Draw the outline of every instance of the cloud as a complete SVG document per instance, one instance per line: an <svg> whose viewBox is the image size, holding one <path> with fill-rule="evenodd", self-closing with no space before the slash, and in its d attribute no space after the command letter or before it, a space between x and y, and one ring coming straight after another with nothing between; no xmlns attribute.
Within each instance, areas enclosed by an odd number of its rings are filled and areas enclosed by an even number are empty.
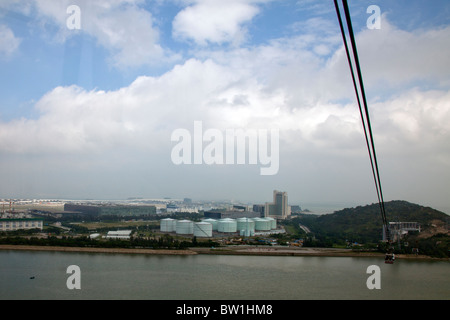
<svg viewBox="0 0 450 320"><path fill-rule="evenodd" d="M0 25L0 58L2 58L6 59L12 56L17 50L20 44L21 40L15 36L12 30L6 26L4 25Z"/></svg>
<svg viewBox="0 0 450 320"><path fill-rule="evenodd" d="M234 76L222 67L209 61L188 60L160 77L139 77L130 85L121 89L107 92L100 90L87 91L77 86L58 87L45 94L34 106L39 115L38 119L27 119L23 118L0 124L0 151L8 153L79 153L100 152L113 148L128 146L152 149L162 144L166 144L171 140L161 135L160 130L170 136L170 131L179 126L185 125L196 118L201 118L204 112L215 113L208 109L208 97L212 97L224 86L228 85L229 78Z"/></svg>
<svg viewBox="0 0 450 320"><path fill-rule="evenodd" d="M111 1L103 0L79 0L75 1L67 0L52 2L41 0L28 0L20 4L13 1L9 4L10 8L34 17L33 22L34 27L45 30L40 35L50 41L65 42L69 37L82 33L92 37L102 46L110 52L110 63L114 66L121 69L146 65L154 66L166 63L172 63L180 57L163 48L160 44L160 36L158 28L154 25L154 19L151 13L141 7L143 0L115 0ZM77 5L80 9L81 28L73 30L67 27L67 20L72 16L73 12L67 13L67 8L72 5Z"/></svg>
<svg viewBox="0 0 450 320"><path fill-rule="evenodd" d="M34 105L38 116L34 119L23 118L0 123L0 154L22 158L36 156L42 162L57 162L62 169L76 167L78 173L86 171L83 177L114 182L108 173L128 181L127 187L137 188L136 178L143 189L149 184L143 177L164 190L190 190L194 184L205 191L212 192L211 181L221 181L233 194L237 183L262 186L280 185L298 190L298 181L306 181L313 189L303 188L306 195L322 194L324 186L337 197L351 198L372 184L367 152L346 58L339 40L339 32L325 32L330 27L322 27L319 50L314 44L315 28L293 37L272 40L264 45L224 50L199 49L192 58L178 64L160 76L141 76L128 86L112 91L88 90L75 86L53 88ZM359 32L357 39L366 87L370 91L369 106L377 150L381 164L382 176L387 176L389 195L406 194L414 183L411 171L421 177L421 183L436 184L439 189L433 197L443 199L448 186L450 161L448 124L450 120L448 57L443 52L449 52L444 39L448 38L449 29L402 31L384 19L382 29ZM203 121L203 127L221 130L236 128L261 129L278 128L280 132L280 174L260 181L258 168L254 171L233 167L177 167L170 161L171 133L178 128L191 130L195 120ZM201 36L198 41L230 41L225 38ZM427 177L430 168L441 173ZM415 186L413 194L418 196L422 188ZM177 181L177 185L164 186L167 181ZM97 33L107 32L113 25L109 25ZM298 179L292 177L292 172L298 173ZM346 191L344 184L353 186ZM204 3L196 2L193 7Z"/></svg>
<svg viewBox="0 0 450 320"><path fill-rule="evenodd" d="M292 132L302 137L291 147L311 146L344 152L361 147L362 129L346 60L341 48L337 49L332 34L322 43L335 53L325 57L305 43L305 34L295 38L276 40L267 45L226 51L204 52L205 58L192 58L157 77L141 76L127 87L107 92L100 90L87 91L76 86L55 88L40 99L35 107L40 116L36 119L19 119L0 125L0 150L11 152L46 150L54 152L87 152L127 145L139 148L150 142L154 146L168 144L161 132L169 136L173 129L190 127L195 120L203 120L206 126L222 129L239 127L252 128L280 128L282 137L290 141ZM371 97L370 106L376 134L384 146L391 145L393 140L399 143L391 151L400 150L403 143L422 143L427 136L427 145L435 141L436 147L449 137L446 122L448 115L448 90L438 87L433 90L428 88L420 89L409 85L412 78L444 84L449 78L436 66L447 64L448 57L417 48L421 40L426 39L429 48L442 48L441 40L449 30L444 29L422 33L400 31L384 22L384 27L389 28L390 39L385 48L389 55L383 53L369 61L367 56L386 39L364 31L357 36L362 57L367 61L364 65L369 82L385 80L386 86L383 90L390 93ZM405 45L413 61L436 59L424 74L410 67L416 66L421 71L422 65L404 63L402 67L393 68L404 54L404 50L395 50L392 46L403 37L411 38ZM393 94L389 90L398 86L405 86L401 93ZM398 76L398 71L409 72L410 77Z"/></svg>
<svg viewBox="0 0 450 320"><path fill-rule="evenodd" d="M447 40L450 36L450 26L432 29L407 31L398 29L384 15L381 30L364 30L358 35L357 42L364 78L368 87L372 86L377 88L388 87L401 88L405 85L415 85L420 81L424 81L434 86L449 86L449 73L445 70L450 70L450 61L448 53L450 52L450 44Z"/></svg>
<svg viewBox="0 0 450 320"><path fill-rule="evenodd" d="M310 0L300 0L296 2L296 6L298 7L298 10L312 12L316 14L324 14L332 12L334 12L334 6L330 6L328 2L324 1Z"/></svg>
<svg viewBox="0 0 450 320"><path fill-rule="evenodd" d="M161 46L159 42L160 38L158 29L154 26L152 14L136 5L127 3L117 3L117 5L112 5L108 1L106 2L112 7L105 11L103 2L97 3L89 3L88 10L83 10L89 12L86 17L83 29L89 34L95 37L100 44L112 52L112 63L119 68L128 67L138 67L144 65L155 66L172 62L178 59L178 55L172 53Z"/></svg>
<svg viewBox="0 0 450 320"><path fill-rule="evenodd" d="M378 118L382 117L386 120L382 123L378 122L376 129L384 134L380 135L381 143L387 151L397 154L402 151L409 155L414 155L427 156L431 158L441 155L448 159L447 161L450 166L450 149L447 145L446 141L450 138L450 130L446 124L450 119L450 92L442 90L428 90L424 91L416 88L404 92L384 102L374 103L372 108L376 110L375 116Z"/></svg>
<svg viewBox="0 0 450 320"><path fill-rule="evenodd" d="M268 1L266 0L232 0L228 1L214 0L197 0L177 14L173 22L173 36L178 39L185 40L192 40L197 44L203 46L210 44L222 44L226 43L239 44L245 40L246 34L245 24L251 21L260 11L258 4Z"/></svg>

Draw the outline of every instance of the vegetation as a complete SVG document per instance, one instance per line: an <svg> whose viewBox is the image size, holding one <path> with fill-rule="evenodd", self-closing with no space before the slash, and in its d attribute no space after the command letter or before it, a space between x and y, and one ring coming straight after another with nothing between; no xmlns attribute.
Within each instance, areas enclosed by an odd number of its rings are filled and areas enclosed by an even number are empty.
<svg viewBox="0 0 450 320"><path fill-rule="evenodd" d="M159 220L168 217L198 221L204 216L199 213L176 213L169 215L144 215L134 216L77 214L59 217L44 216L44 231L37 229L0 232L0 244L15 244L92 247L126 248L181 249L196 246L216 247L220 245L210 240L187 239L182 237L159 234ZM328 247L351 248L362 250L376 250L384 252L388 249L382 241L382 226L379 204L373 204L365 206L344 209L327 215L299 214L286 221L279 222L285 229L286 233L271 235L272 240L281 245L300 241L304 247ZM391 201L385 203L387 217L389 221L418 222L421 226L421 232L411 232L399 241L393 244L396 253L418 253L438 257L449 257L450 241L448 230L449 216L434 209L403 201ZM132 229L134 236L129 240L91 239L88 235L92 232L105 233L109 230ZM262 245L273 243L271 239L264 239L255 238L246 240L242 243ZM61 222L62 227L70 228L65 230L51 225L56 222ZM37 237L41 233L45 233L45 237Z"/></svg>
<svg viewBox="0 0 450 320"><path fill-rule="evenodd" d="M17 237L10 237L0 238L0 244L19 245L52 246L75 247L90 247L113 248L135 248L158 249L186 249L193 246L207 246L205 247L217 246L218 244L210 240L201 242L194 237L191 241L184 240L182 241L175 239L169 235L165 235L158 238L149 238L133 237L129 240L109 239L92 239L88 237L68 237L64 236L60 237L52 236L45 238L30 237L28 238L16 236Z"/></svg>
<svg viewBox="0 0 450 320"><path fill-rule="evenodd" d="M350 241L362 243L379 241L382 236L382 225L379 204L370 205L344 209L333 213L334 214L318 215L304 214L295 219L294 223L297 222L308 227L313 233L329 237L333 239L346 239ZM392 201L385 203L386 214L388 221L412 221L420 223L423 229L427 229L431 224L433 220L445 221L448 216L445 214L436 210L409 203L405 201Z"/></svg>
<svg viewBox="0 0 450 320"><path fill-rule="evenodd" d="M358 248L386 250L380 243L382 236L382 225L379 204L370 205L344 209L330 214L322 215L302 214L284 223L293 236L304 238L303 246L313 247L352 246L358 243ZM411 253L414 247L422 254L449 258L450 238L448 234L431 235L427 238L423 236L438 224L445 227L448 222L449 216L434 209L403 201L392 201L384 203L388 221L418 222L421 226L422 233L412 233L393 246L397 253ZM306 227L312 232L306 233L300 226Z"/></svg>
<svg viewBox="0 0 450 320"><path fill-rule="evenodd" d="M435 257L442 258L446 258L450 257L449 249L450 247L450 236L443 234L438 234L431 237L424 239L418 239L417 236L410 236L406 238L406 241L411 241L408 243L413 243L415 248L417 248L419 253L421 253ZM405 254L410 252L409 248L404 248Z"/></svg>
<svg viewBox="0 0 450 320"><path fill-rule="evenodd" d="M34 234L41 233L41 230L38 228L34 228L36 229L23 229L11 231L1 231L0 233L0 237L13 236L30 236ZM56 230L58 228L54 228L56 232Z"/></svg>

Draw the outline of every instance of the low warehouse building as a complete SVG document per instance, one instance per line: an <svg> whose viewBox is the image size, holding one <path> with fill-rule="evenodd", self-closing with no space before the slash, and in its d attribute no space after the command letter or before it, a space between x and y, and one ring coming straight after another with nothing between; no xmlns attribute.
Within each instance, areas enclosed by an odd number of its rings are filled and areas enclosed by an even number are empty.
<svg viewBox="0 0 450 320"><path fill-rule="evenodd" d="M106 237L108 239L126 239L126 240L130 239L130 238L132 231L133 230L121 230L117 231L109 231Z"/></svg>

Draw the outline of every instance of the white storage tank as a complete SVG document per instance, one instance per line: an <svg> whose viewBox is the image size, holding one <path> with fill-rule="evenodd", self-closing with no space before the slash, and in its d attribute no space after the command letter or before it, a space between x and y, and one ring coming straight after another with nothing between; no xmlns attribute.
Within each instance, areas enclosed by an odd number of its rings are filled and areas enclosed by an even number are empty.
<svg viewBox="0 0 450 320"><path fill-rule="evenodd" d="M218 232L230 233L237 232L237 224L236 220L228 218L224 218L224 219L219 220L218 225Z"/></svg>
<svg viewBox="0 0 450 320"><path fill-rule="evenodd" d="M194 236L199 237L212 237L212 224L207 222L198 222L194 224L194 231L193 229Z"/></svg>
<svg viewBox="0 0 450 320"><path fill-rule="evenodd" d="M255 230L262 231L270 231L271 229L271 222L263 218L256 218L254 219L255 223Z"/></svg>
<svg viewBox="0 0 450 320"><path fill-rule="evenodd" d="M218 221L215 219L208 218L201 221L204 222L212 224L212 229L213 231L217 231L218 229Z"/></svg>
<svg viewBox="0 0 450 320"><path fill-rule="evenodd" d="M247 218L238 218L237 220L236 218L237 225L237 229L239 230L243 230L246 226Z"/></svg>
<svg viewBox="0 0 450 320"><path fill-rule="evenodd" d="M263 218L265 219L269 221L270 221L271 225L271 229L276 229L277 227L277 223L276 219L275 219L271 217L265 217L267 218Z"/></svg>
<svg viewBox="0 0 450 320"><path fill-rule="evenodd" d="M254 221L255 225L255 229L256 227L256 222L262 218L256 217L254 217L250 219L253 221Z"/></svg>
<svg viewBox="0 0 450 320"><path fill-rule="evenodd" d="M242 236L249 237L254 236L255 232L255 230L245 229L246 230L241 230L239 231L239 235Z"/></svg>
<svg viewBox="0 0 450 320"><path fill-rule="evenodd" d="M241 235L246 236L250 236L254 234L255 228L255 221L249 218L240 218L238 219L237 220L237 229L240 233Z"/></svg>
<svg viewBox="0 0 450 320"><path fill-rule="evenodd" d="M194 224L192 221L188 220L178 220L176 224L176 233L179 234L193 234L193 228Z"/></svg>
<svg viewBox="0 0 450 320"><path fill-rule="evenodd" d="M160 231L163 232L172 232L176 231L176 223L177 221L175 219L167 218L166 219L162 219L160 222Z"/></svg>

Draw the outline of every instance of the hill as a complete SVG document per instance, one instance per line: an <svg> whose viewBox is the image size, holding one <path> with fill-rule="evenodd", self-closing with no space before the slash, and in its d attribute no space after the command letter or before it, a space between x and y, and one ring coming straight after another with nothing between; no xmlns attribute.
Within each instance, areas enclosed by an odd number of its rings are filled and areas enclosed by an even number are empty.
<svg viewBox="0 0 450 320"><path fill-rule="evenodd" d="M307 227L311 232L310 236L325 244L355 242L367 244L370 243L377 244L382 238L382 222L379 204L375 203L370 205L348 208L329 214L322 215L302 214L297 217L292 219L292 224L300 224ZM409 234L405 239L414 245L427 239L434 239L438 242L442 243L442 237L444 237L444 242L447 246L450 238L448 230L448 224L450 221L450 216L444 213L429 207L426 207L404 201L395 201L385 202L385 207L387 220L391 222L418 222L421 226L421 233L415 232Z"/></svg>

